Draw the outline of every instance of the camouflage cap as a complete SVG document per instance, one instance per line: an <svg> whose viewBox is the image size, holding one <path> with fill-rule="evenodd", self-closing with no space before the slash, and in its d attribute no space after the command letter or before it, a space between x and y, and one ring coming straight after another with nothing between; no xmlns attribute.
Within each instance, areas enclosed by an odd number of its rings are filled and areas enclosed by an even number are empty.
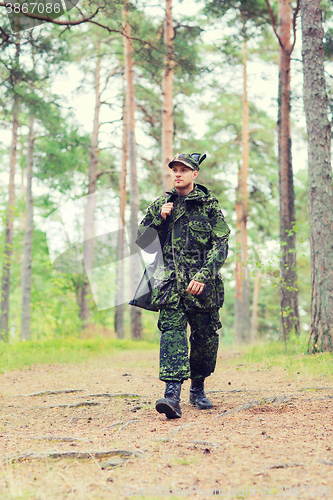
<svg viewBox="0 0 333 500"><path fill-rule="evenodd" d="M174 163L178 162L183 164L193 170L199 171L200 169L199 167L206 157L206 154L201 155L200 153L193 153L191 154L176 154L172 161L168 164L169 168L172 168Z"/></svg>

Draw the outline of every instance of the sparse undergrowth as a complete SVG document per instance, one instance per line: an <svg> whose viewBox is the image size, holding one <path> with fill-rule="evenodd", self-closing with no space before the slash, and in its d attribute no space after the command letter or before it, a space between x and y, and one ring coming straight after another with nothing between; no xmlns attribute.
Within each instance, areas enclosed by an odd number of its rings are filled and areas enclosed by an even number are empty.
<svg viewBox="0 0 333 500"><path fill-rule="evenodd" d="M120 339L97 337L88 339L69 338L42 342L15 342L10 344L0 343L0 374L10 370L20 369L37 364L72 363L81 363L96 357L103 358L119 351L141 351L158 349L158 343L141 340ZM333 353L327 353L307 354L307 336L292 337L288 343L288 350L286 354L283 342L260 342L253 346L243 345L236 348L234 360L230 361L232 365L236 365L236 370L243 370L252 367L262 370L269 370L273 367L280 367L290 378L296 378L300 375L303 378L319 377L327 380L333 378ZM220 351L226 350L226 346L220 344Z"/></svg>
<svg viewBox="0 0 333 500"><path fill-rule="evenodd" d="M153 342L123 339L114 339L99 337L87 339L69 338L64 339L40 342L29 341L27 342L0 343L0 373L10 370L23 369L21 368L37 364L72 363L80 363L95 357L103 357L108 356L116 351L133 350L148 350L157 348L157 344Z"/></svg>
<svg viewBox="0 0 333 500"><path fill-rule="evenodd" d="M333 353L325 353L307 354L307 346L308 336L300 336L299 338L295 337L291 338L287 347L287 352L285 352L285 347L283 342L260 342L253 346L240 346L238 350L240 355L233 361L233 365L238 365L237 369L244 369L254 365L263 370L269 370L273 367L279 367L287 372L288 376L292 378L298 378L298 376L311 379L313 377L323 378L328 380L333 378Z"/></svg>

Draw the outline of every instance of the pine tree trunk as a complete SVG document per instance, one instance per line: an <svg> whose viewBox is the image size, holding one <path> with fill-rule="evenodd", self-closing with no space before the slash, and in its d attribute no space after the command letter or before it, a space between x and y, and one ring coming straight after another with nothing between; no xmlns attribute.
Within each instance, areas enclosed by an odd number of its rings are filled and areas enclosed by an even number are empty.
<svg viewBox="0 0 333 500"><path fill-rule="evenodd" d="M117 295L115 313L115 329L118 338L124 338L124 261L123 263L124 255L124 236L123 229L125 225L126 189L127 161L128 157L127 136L128 132L127 129L127 109L128 105L125 93L125 84L124 86L123 120L122 118L123 126L122 162L122 168L119 181L120 197L120 212L119 221L118 244L118 256L117 279Z"/></svg>
<svg viewBox="0 0 333 500"><path fill-rule="evenodd" d="M306 116L308 140L309 192L310 243L311 251L311 326L309 344L309 352L328 351L333 351L333 200L331 154L331 127L327 115L328 103L324 70L324 59L322 15L320 8L320 0L302 0L301 4L302 12L302 47L304 82L304 105Z"/></svg>
<svg viewBox="0 0 333 500"><path fill-rule="evenodd" d="M249 164L249 107L247 95L247 47L246 38L244 34L243 47L243 89L242 106L243 110L242 123L242 165L238 177L238 185L236 191L236 244L237 248L236 261L236 282L235 305L235 328L234 337L236 342L248 342L250 339L250 311L249 288L249 277L247 260L248 256L247 231L248 201L247 181Z"/></svg>
<svg viewBox="0 0 333 500"><path fill-rule="evenodd" d="M280 290L281 326L284 339L286 343L290 333L295 329L296 333L300 334L300 327L299 318L296 261L295 234L294 228L295 222L294 194L292 164L291 147L290 104L290 63L292 47L290 41L290 36L292 16L291 0L279 0L279 34L280 38L279 55L279 95L278 100L279 108L278 125L279 147L279 181L280 203Z"/></svg>
<svg viewBox="0 0 333 500"><path fill-rule="evenodd" d="M162 83L163 102L162 109L162 177L163 191L167 191L172 188L172 183L170 169L168 166L173 157L173 133L174 129L173 120L173 76L174 72L173 47L173 40L174 34L172 12L172 0L166 0L166 4L164 26L164 39L165 49L167 52L164 59L164 67Z"/></svg>
<svg viewBox="0 0 333 500"><path fill-rule="evenodd" d="M137 254L137 248L135 241L137 236L139 203L139 189L137 180L136 161L135 121L134 117L135 107L135 97L133 73L132 51L131 34L131 30L130 25L127 21L128 17L128 12L124 6L123 14L124 16L124 30L127 36L124 39L124 52L126 63L125 69L126 71L126 87L128 107L128 118L127 122L128 126L128 151L130 170L130 207L131 211L130 220L130 235L131 239L130 243L131 255L131 267L130 271L131 291L133 296L140 278L141 269L139 257ZM136 307L131 307L131 334L132 338L138 339L142 338L141 310Z"/></svg>
<svg viewBox="0 0 333 500"><path fill-rule="evenodd" d="M33 231L33 206L32 187L34 146L34 115L29 115L29 128L28 145L27 160L26 175L27 179L26 198L26 225L24 243L24 248L22 272L22 302L21 325L21 340L30 340L31 304L31 290L32 268L32 253Z"/></svg>
<svg viewBox="0 0 333 500"><path fill-rule="evenodd" d="M95 71L95 102L93 128L91 139L89 169L88 196L85 209L85 217L84 240L83 248L84 252L84 266L86 271L92 270L94 247L95 223L95 195L96 189L99 146L99 129L100 127L99 116L101 104L100 97L100 73L101 59L99 53L99 44L97 44L97 59ZM83 329L89 325L90 311L88 297L91 292L91 289L87 275L85 275L82 287L80 310L80 316L83 323Z"/></svg>
<svg viewBox="0 0 333 500"><path fill-rule="evenodd" d="M19 98L16 92L15 85L18 83L17 68L19 64L20 48L20 40L18 34L17 36L15 62L16 68L14 69L13 84L14 89L13 108L12 137L10 152L9 187L9 195L8 199L5 238L3 268L1 290L1 306L0 329L0 340L8 340L9 318L9 306L10 284L10 273L13 239L13 224L14 216L15 194L15 185L14 181L15 173L17 149L18 128L19 124L18 118L19 110Z"/></svg>

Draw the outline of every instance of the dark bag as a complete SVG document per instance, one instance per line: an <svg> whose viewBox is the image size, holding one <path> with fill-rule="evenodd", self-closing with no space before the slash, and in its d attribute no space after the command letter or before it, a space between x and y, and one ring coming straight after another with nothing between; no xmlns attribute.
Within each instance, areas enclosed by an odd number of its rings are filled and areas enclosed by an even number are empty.
<svg viewBox="0 0 333 500"><path fill-rule="evenodd" d="M136 291L132 299L129 303L130 305L142 308L148 310L157 312L158 308L152 304L152 294L153 288L151 284L151 280L156 269L158 261L159 256L157 254L153 262L146 267L143 274ZM171 217L167 215L167 218L162 237L160 241L161 246L162 250L166 240L168 228L169 228Z"/></svg>

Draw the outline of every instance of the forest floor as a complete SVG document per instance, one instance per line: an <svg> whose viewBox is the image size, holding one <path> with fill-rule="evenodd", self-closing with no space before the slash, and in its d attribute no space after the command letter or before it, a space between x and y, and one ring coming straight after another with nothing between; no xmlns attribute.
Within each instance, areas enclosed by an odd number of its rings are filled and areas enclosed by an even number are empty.
<svg viewBox="0 0 333 500"><path fill-rule="evenodd" d="M0 498L36 500L70 499L91 500L134 498L241 498L329 498L333 493L333 382L300 374L292 378L280 367L263 368L258 364L238 364L239 352L221 348L215 373L205 381L207 394L214 404L214 409L201 411L189 404L189 381L184 382L182 389L182 419L169 420L155 411L155 400L163 396L164 384L158 380L158 350L142 351L120 351L108 357L75 364L36 365L0 375Z"/></svg>

